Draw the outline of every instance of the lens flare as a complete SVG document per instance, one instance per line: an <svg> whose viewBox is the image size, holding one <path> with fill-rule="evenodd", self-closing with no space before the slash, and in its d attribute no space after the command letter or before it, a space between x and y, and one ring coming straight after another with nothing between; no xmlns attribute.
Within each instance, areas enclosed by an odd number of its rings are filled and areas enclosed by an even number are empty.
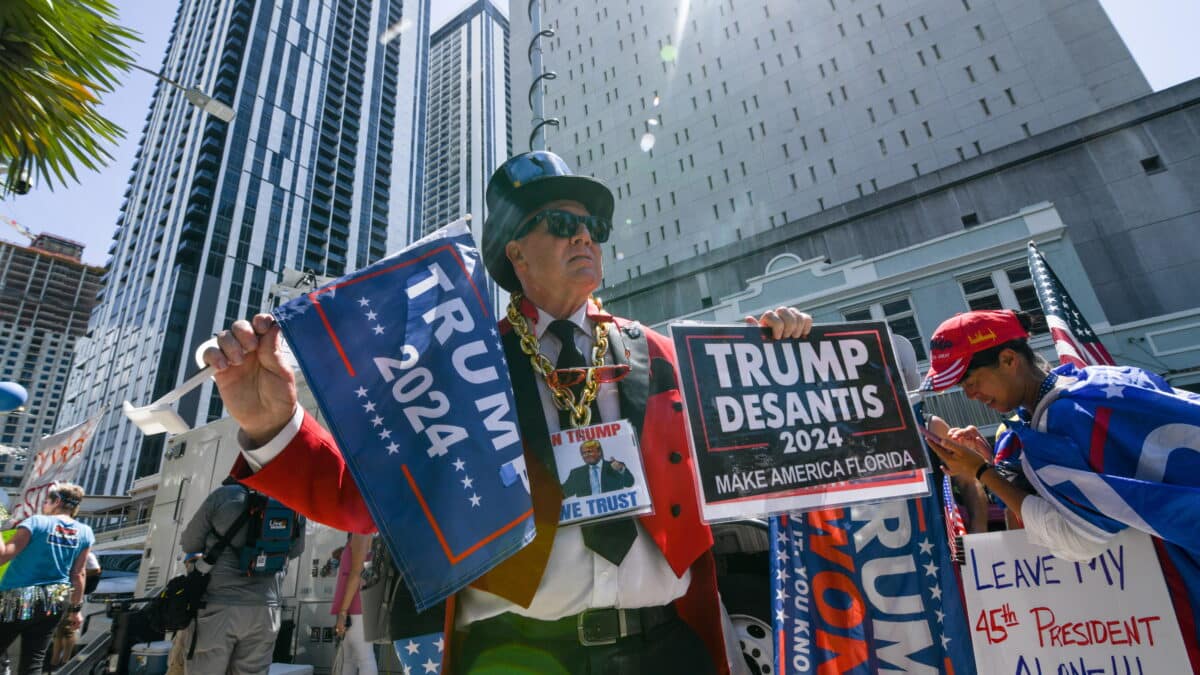
<svg viewBox="0 0 1200 675"><path fill-rule="evenodd" d="M650 133L645 133L641 138L639 143L640 147L643 152L648 152L653 149L656 139L654 135Z"/></svg>
<svg viewBox="0 0 1200 675"><path fill-rule="evenodd" d="M391 25L379 36L379 44L386 45L406 31L411 27L413 22L409 19L404 19Z"/></svg>

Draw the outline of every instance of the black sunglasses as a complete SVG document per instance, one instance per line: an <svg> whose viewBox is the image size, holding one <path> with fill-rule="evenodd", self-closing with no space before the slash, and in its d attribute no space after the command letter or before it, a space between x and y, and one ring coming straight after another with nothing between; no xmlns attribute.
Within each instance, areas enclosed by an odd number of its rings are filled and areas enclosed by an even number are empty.
<svg viewBox="0 0 1200 675"><path fill-rule="evenodd" d="M548 233L560 238L569 238L574 236L581 223L585 225L592 240L597 243L604 243L608 241L612 228L611 220L600 216L582 215L560 210L547 210L539 213L528 221L516 238L522 237L529 233L540 222L546 222Z"/></svg>

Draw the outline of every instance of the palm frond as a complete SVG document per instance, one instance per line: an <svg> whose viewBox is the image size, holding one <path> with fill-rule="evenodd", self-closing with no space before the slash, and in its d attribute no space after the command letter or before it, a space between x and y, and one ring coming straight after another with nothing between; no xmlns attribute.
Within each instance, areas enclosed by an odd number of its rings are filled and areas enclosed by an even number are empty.
<svg viewBox="0 0 1200 675"><path fill-rule="evenodd" d="M104 94L112 92L132 62L129 47L139 40L135 32L116 24L117 11L109 0L3 0L0 4L0 100L7 103L0 107L0 159L10 179L25 170L49 189L70 179L77 180L77 167L96 169L111 158L108 148L122 138L125 132L97 111Z"/></svg>

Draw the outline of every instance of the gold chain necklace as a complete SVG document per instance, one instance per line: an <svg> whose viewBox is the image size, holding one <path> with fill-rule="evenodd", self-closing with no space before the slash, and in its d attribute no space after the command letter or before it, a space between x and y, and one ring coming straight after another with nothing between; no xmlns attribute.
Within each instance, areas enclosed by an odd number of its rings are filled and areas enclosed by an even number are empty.
<svg viewBox="0 0 1200 675"><path fill-rule="evenodd" d="M519 309L524 294L515 291L511 296L507 311L507 317L520 340L521 351L528 356L533 370L541 375L551 392L553 402L558 410L570 411L571 423L577 428L591 424L591 405L598 395L599 385L595 378L593 368L588 368L581 400L576 402L574 393L569 387L552 385L550 374L556 369L548 358L540 352L540 344L526 318ZM609 344L606 331L602 322L596 321L594 326L593 367L603 366Z"/></svg>

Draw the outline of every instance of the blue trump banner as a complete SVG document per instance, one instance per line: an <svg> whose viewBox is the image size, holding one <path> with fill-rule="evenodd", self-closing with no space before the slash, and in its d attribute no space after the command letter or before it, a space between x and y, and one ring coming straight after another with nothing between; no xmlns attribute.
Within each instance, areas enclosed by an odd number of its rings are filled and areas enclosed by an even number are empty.
<svg viewBox="0 0 1200 675"><path fill-rule="evenodd" d="M451 595L527 544L534 537L531 498L520 476L522 451L510 381L487 292L484 269L464 221L459 220L398 253L277 308L275 314L370 511L412 593L417 610L424 610Z"/></svg>
<svg viewBox="0 0 1200 675"><path fill-rule="evenodd" d="M958 572L951 560L941 508L932 496L783 515L771 519L772 549L771 553L776 672L782 675L870 675L881 672L965 675L976 673L969 634L959 590Z"/></svg>

